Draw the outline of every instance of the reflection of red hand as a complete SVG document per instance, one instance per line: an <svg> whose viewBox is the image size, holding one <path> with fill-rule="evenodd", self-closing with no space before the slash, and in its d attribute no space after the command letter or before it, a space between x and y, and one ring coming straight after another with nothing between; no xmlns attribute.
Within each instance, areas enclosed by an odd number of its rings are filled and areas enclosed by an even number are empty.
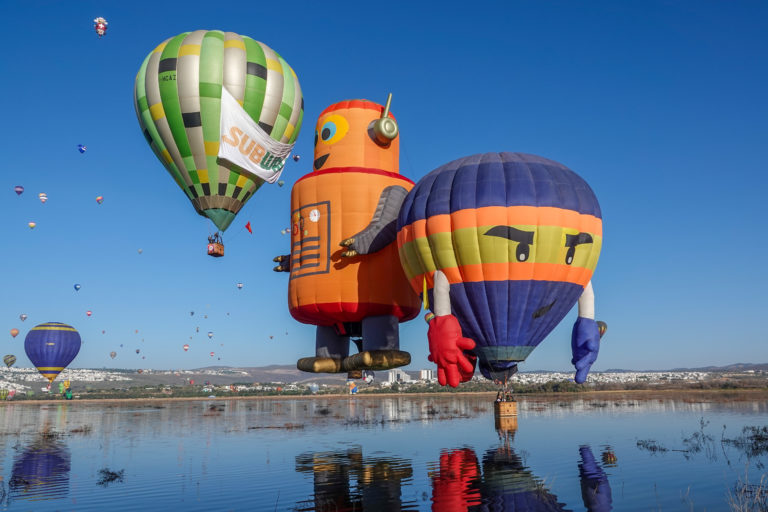
<svg viewBox="0 0 768 512"><path fill-rule="evenodd" d="M433 485L432 510L441 512L445 511L450 512L467 511L469 506L481 504L481 496L477 489L471 489L472 482L478 480L479 476L477 457L471 449L465 448L441 453L440 460L440 467L438 475L433 478Z"/></svg>
<svg viewBox="0 0 768 512"><path fill-rule="evenodd" d="M436 317L429 322L428 334L430 353L428 359L438 365L438 381L443 387L447 384L456 388L460 382L465 382L471 379L474 373L476 357L472 355L467 355L463 351L472 349L476 346L473 340L462 336L461 328L456 317L450 314Z"/></svg>

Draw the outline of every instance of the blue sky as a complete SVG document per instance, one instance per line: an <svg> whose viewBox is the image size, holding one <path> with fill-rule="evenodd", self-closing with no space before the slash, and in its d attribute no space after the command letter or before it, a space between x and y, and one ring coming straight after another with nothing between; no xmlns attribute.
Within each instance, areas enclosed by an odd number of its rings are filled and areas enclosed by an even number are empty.
<svg viewBox="0 0 768 512"><path fill-rule="evenodd" d="M279 232L288 224L291 185L310 170L314 124L323 108L342 99L363 98L383 102L390 91L401 134L401 173L416 181L434 168L462 156L491 151L517 151L537 154L563 163L584 177L597 194L604 216L604 246L594 278L597 316L609 325L595 369L649 369L768 361L768 338L765 327L768 240L763 231L768 183L765 150L768 145L768 5L764 2L688 2L538 1L363 4L356 2L239 3L147 2L29 2L18 2L2 22L2 94L4 163L0 172L0 231L3 235L0 352L16 354L20 366L31 366L22 347L28 329L44 321L68 322L80 330L84 343L73 367L192 368L213 364L242 365L290 364L314 353L314 327L294 322L287 310L287 274L272 273L272 256L287 253L288 238ZM228 255L221 259L206 257L204 244L213 224L198 215L147 146L139 130L132 104L133 79L145 55L164 39L194 29L220 29L248 35L273 47L298 74L305 98L304 125L294 152L304 158L285 167L283 188L263 186L225 234ZM570 370L570 331L575 309L520 368ZM429 368L425 321L417 319L401 326L401 346L414 356L410 369ZM99 40L91 26L98 15L110 21L107 35ZM17 198L13 186L24 185L26 192ZM255 228L252 236L242 228L248 220ZM36 199L41 191L49 196L46 205ZM16 339L7 334L12 327L22 331ZM88 145L81 156L76 144Z"/></svg>

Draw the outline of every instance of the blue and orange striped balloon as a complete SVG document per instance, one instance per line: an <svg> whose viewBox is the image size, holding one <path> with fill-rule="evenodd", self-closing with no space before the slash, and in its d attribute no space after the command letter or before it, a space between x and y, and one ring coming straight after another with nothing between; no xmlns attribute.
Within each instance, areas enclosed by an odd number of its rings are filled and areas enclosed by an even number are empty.
<svg viewBox="0 0 768 512"><path fill-rule="evenodd" d="M583 179L561 164L538 156L518 153L487 153L462 158L434 170L419 181L406 197L398 219L398 246L401 263L413 289L422 295L425 288L431 305L434 271L441 270L449 280L452 313L458 318L464 336L474 340L481 371L488 377L489 371L503 371L524 360L576 303L595 270L602 243L601 211L595 194Z"/></svg>
<svg viewBox="0 0 768 512"><path fill-rule="evenodd" d="M30 330L25 339L25 351L30 360L42 375L52 382L64 368L68 366L79 352L81 345L81 338L76 329L69 325L57 322L47 322L36 326Z"/></svg>

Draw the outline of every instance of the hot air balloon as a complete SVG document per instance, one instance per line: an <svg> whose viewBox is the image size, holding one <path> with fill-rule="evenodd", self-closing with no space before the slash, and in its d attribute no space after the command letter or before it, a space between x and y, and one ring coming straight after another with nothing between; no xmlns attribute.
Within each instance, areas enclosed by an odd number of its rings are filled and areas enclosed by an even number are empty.
<svg viewBox="0 0 768 512"><path fill-rule="evenodd" d="M142 374L143 373L143 369L138 369L137 372L138 374Z"/></svg>
<svg viewBox="0 0 768 512"><path fill-rule="evenodd" d="M114 351L111 351L109 355L113 360L116 356L118 354Z"/></svg>
<svg viewBox="0 0 768 512"><path fill-rule="evenodd" d="M102 330L102 334L105 334L106 331L104 330Z"/></svg>
<svg viewBox="0 0 768 512"><path fill-rule="evenodd" d="M243 287L243 283L237 283L237 285L236 285L238 289L242 289Z"/></svg>
<svg viewBox="0 0 768 512"><path fill-rule="evenodd" d="M208 332L208 338L211 339L213 337L214 333L212 332Z"/></svg>
<svg viewBox="0 0 768 512"><path fill-rule="evenodd" d="M24 191L24 187L19 185L18 185L14 187L14 190L17 195L21 195Z"/></svg>
<svg viewBox="0 0 768 512"><path fill-rule="evenodd" d="M295 162L299 162L300 159L300 155L293 155L293 159Z"/></svg>
<svg viewBox="0 0 768 512"><path fill-rule="evenodd" d="M137 254L141 254L143 253L143 249L139 248L137 252L139 253Z"/></svg>
<svg viewBox="0 0 768 512"><path fill-rule="evenodd" d="M91 310L87 310L89 311L86 311L86 314L89 318L92 315L92 311Z"/></svg>
<svg viewBox="0 0 768 512"><path fill-rule="evenodd" d="M74 284L74 286L73 286L75 290L75 291L79 291L81 289L81 285L79 284Z"/></svg>
<svg viewBox="0 0 768 512"><path fill-rule="evenodd" d="M9 354L4 356L3 361L5 363L7 367L11 367L16 361L16 356L11 354Z"/></svg>
<svg viewBox="0 0 768 512"><path fill-rule="evenodd" d="M194 311L191 311L190 314L190 316L194 316Z"/></svg>
<svg viewBox="0 0 768 512"><path fill-rule="evenodd" d="M45 204L46 201L47 203L48 198L46 193L40 193L38 196L41 203Z"/></svg>
<svg viewBox="0 0 768 512"><path fill-rule="evenodd" d="M140 353L140 349L136 349L135 351L137 355L138 354Z"/></svg>
<svg viewBox="0 0 768 512"><path fill-rule="evenodd" d="M592 190L582 178L561 164L538 156L516 153L488 153L459 159L434 170L419 181L404 201L398 220L398 244L401 263L414 290L426 294L430 308L437 317L430 321L430 359L438 363L438 381L455 386L473 375L475 357L479 359L481 373L488 378L505 381L579 300L579 322L597 339L597 325L592 317L594 309L591 281L602 243L602 224L600 207ZM576 380L586 376L581 354L578 358L574 347L574 362L578 371Z"/></svg>
<svg viewBox="0 0 768 512"><path fill-rule="evenodd" d="M279 187L281 187L285 184L284 180L279 180L277 183Z"/></svg>
<svg viewBox="0 0 768 512"><path fill-rule="evenodd" d="M289 272L289 312L298 322L317 325L315 356L300 359L296 366L303 371L335 373L353 370L394 368L410 363L410 354L399 349L399 323L416 317L420 306L399 265L393 227L399 206L414 182L399 174L399 142L397 124L389 110L391 95L385 106L366 100L348 100L331 105L320 114L316 127L313 171L300 178L293 186L291 197L291 254L277 257L275 271ZM363 337L359 354L349 355L350 337Z"/></svg>
<svg viewBox="0 0 768 512"><path fill-rule="evenodd" d="M200 215L206 216L222 231L226 230L242 207L265 181L273 183L277 180L298 135L303 119L303 100L297 76L285 60L269 47L248 37L229 32L199 30L181 34L163 42L145 58L136 77L134 93L134 104L140 126L151 148Z"/></svg>
<svg viewBox="0 0 768 512"><path fill-rule="evenodd" d="M106 19L102 17L98 17L94 19L94 29L100 38L105 35L106 31L107 31L108 23Z"/></svg>
<svg viewBox="0 0 768 512"><path fill-rule="evenodd" d="M215 353L214 352L210 352L210 356L213 357L214 357Z"/></svg>
<svg viewBox="0 0 768 512"><path fill-rule="evenodd" d="M87 147L86 146L82 144L78 144L77 148L80 153L82 154L86 152L87 151Z"/></svg>
<svg viewBox="0 0 768 512"><path fill-rule="evenodd" d="M19 333L19 330L15 328L11 328L10 331L11 336L15 338Z"/></svg>
<svg viewBox="0 0 768 512"><path fill-rule="evenodd" d="M36 326L30 330L25 339L25 351L30 360L44 377L51 383L62 370L67 367L79 352L81 345L81 339L79 334L72 326L57 322L47 322Z"/></svg>
<svg viewBox="0 0 768 512"><path fill-rule="evenodd" d="M36 226L36 222L28 222L28 226L30 229L34 229Z"/></svg>
<svg viewBox="0 0 768 512"><path fill-rule="evenodd" d="M184 344L183 347L183 349L185 352L189 350L189 344Z"/></svg>
<svg viewBox="0 0 768 512"><path fill-rule="evenodd" d="M28 317L28 315L24 314L20 314L19 317L20 318L22 322L26 320Z"/></svg>
<svg viewBox="0 0 768 512"><path fill-rule="evenodd" d="M607 325L605 322L601 321L597 321L597 324L600 338L602 338L605 333L606 333L607 329Z"/></svg>
<svg viewBox="0 0 768 512"><path fill-rule="evenodd" d="M97 204L102 204L104 199L103 196L97 196L96 199Z"/></svg>

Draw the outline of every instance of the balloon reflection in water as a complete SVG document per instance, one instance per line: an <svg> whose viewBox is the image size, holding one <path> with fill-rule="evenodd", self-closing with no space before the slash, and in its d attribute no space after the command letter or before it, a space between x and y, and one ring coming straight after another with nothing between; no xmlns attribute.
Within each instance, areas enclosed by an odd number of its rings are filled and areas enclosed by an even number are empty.
<svg viewBox="0 0 768 512"><path fill-rule="evenodd" d="M484 455L480 464L474 451L469 448L443 450L440 456L439 470L432 475L433 497L433 510L466 510L471 507L480 505L479 510L530 511L566 511L565 505L557 501L557 496L551 493L543 480L534 475L509 444L515 432L501 429L499 433L504 441L499 447L490 449ZM595 459L589 446L582 446L578 449L580 454L579 471L583 502L587 510L594 512L607 512L612 510L611 489L606 475Z"/></svg>
<svg viewBox="0 0 768 512"><path fill-rule="evenodd" d="M364 457L360 446L354 446L345 451L323 452L310 452L298 455L296 459L296 472L313 473L314 488L313 499L298 503L296 509L324 511L339 510L401 510L401 482L412 480L413 470L410 461L394 457Z"/></svg>
<svg viewBox="0 0 768 512"><path fill-rule="evenodd" d="M11 498L37 501L41 500L65 497L69 491L70 453L67 447L60 440L41 437L28 446L14 461L11 478L9 482L9 489Z"/></svg>

